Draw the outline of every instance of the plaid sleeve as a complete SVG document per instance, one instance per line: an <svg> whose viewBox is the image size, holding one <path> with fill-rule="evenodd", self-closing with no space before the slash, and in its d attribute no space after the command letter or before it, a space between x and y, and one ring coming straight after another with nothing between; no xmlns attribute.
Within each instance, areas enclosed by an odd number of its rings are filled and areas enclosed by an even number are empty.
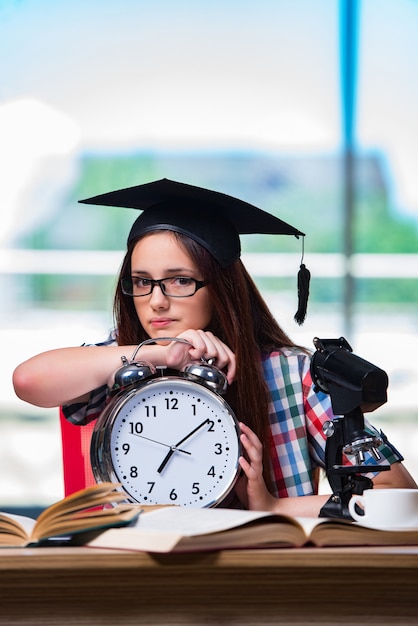
<svg viewBox="0 0 418 626"><path fill-rule="evenodd" d="M85 425L97 419L105 407L108 396L108 388L106 385L91 391L88 401L80 403L76 403L68 405L65 405L61 408L66 419L72 423L80 426Z"/></svg>
<svg viewBox="0 0 418 626"><path fill-rule="evenodd" d="M308 437L310 444L310 451L312 458L316 460L320 466L324 467L325 457L325 444L326 440L322 432L322 426L326 420L331 420L335 418L332 409L330 396L319 390L315 390L311 376L310 369L310 360L307 359L303 364L303 382L305 411L308 423ZM372 466L392 464L403 460L403 457L389 441L382 431L379 431L365 419L365 431L381 439L382 443L378 448L379 460L376 459L371 452L365 452L365 457L364 464ZM343 457L343 463L355 465L356 463L355 457Z"/></svg>
<svg viewBox="0 0 418 626"><path fill-rule="evenodd" d="M62 409L65 418L72 423L80 426L85 425L97 419L103 410L109 398L108 389L107 384L91 391L88 400L85 402L75 403L63 406ZM96 344L91 345L104 346L116 345L116 341L114 333L112 332L106 341Z"/></svg>
<svg viewBox="0 0 418 626"><path fill-rule="evenodd" d="M300 363L305 415L307 424L307 435L311 459L314 467L320 467L325 468L325 452L326 438L323 431L323 426L326 421L334 419L334 416L329 395L322 391L315 391L310 371L310 359L307 355L300 357Z"/></svg>
<svg viewBox="0 0 418 626"><path fill-rule="evenodd" d="M324 414L329 407L329 402L325 396L321 398L324 404L313 394L306 380L306 370L309 370L309 357L299 350L286 348L272 353L262 360L265 379L270 393L269 414L271 434L270 449L271 469L274 493L280 497L307 495L315 494L315 478L313 470L318 466L324 466L325 437L322 431L322 424L329 416Z"/></svg>

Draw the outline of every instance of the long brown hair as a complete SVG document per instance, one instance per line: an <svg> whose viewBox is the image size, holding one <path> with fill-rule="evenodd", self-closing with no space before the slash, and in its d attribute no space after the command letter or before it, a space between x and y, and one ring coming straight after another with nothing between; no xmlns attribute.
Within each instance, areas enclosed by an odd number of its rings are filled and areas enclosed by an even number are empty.
<svg viewBox="0 0 418 626"><path fill-rule="evenodd" d="M237 372L235 381L227 390L226 399L234 411L238 419L247 424L258 436L262 442L270 443L270 434L268 412L269 394L262 370L261 355L282 347L295 345L277 323L251 277L240 260L225 268L221 268L213 256L200 245L188 237L179 233L171 233L199 269L202 278L207 284L212 304L213 314L210 324L205 330L211 331L235 352L237 363ZM137 344L148 338L138 319L132 297L123 294L119 279L114 301L114 315L119 345ZM120 278L131 275L131 256L138 239L130 243L120 271ZM269 467L269 445L264 445L264 463L266 483L270 484Z"/></svg>

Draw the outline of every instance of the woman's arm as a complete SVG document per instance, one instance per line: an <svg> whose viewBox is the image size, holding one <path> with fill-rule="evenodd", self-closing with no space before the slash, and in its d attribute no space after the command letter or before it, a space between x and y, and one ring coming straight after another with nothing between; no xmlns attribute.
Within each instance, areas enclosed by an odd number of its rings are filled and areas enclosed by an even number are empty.
<svg viewBox="0 0 418 626"><path fill-rule="evenodd" d="M27 402L42 407L54 407L81 401L87 398L91 390L98 388L104 385L112 385L115 372L123 365L122 355L129 360L137 346L100 345L96 346L67 347L44 352L29 359L18 366L13 373L13 383L15 391L18 397ZM157 365L165 365L167 348L163 346L151 344L144 346L136 356L136 360L148 361Z"/></svg>
<svg viewBox="0 0 418 626"><path fill-rule="evenodd" d="M62 348L48 351L35 356L20 364L13 373L13 383L15 392L19 398L34 405L49 408L86 400L90 391L105 385L112 385L115 372L122 366L122 355L130 360L137 346L100 345ZM216 365L221 369L226 368L229 384L233 381L236 369L235 355L227 346L211 333L198 330L188 330L178 336L188 340L191 345L175 342L167 344L150 344L142 346L136 355L135 360L147 361L156 365L165 365L179 370L192 360L198 360L202 357L215 359Z"/></svg>
<svg viewBox="0 0 418 626"><path fill-rule="evenodd" d="M274 497L268 490L263 479L262 452L262 444L253 431L244 424L240 423L241 433L241 442L248 458L241 457L240 464L245 474L236 487L237 493L242 502L250 509L263 510L295 516L318 517L321 507L329 500L329 495L316 495L299 497L279 498ZM391 470L378 473L373 481L375 488L418 488L415 482L401 462L397 462L391 465Z"/></svg>
<svg viewBox="0 0 418 626"><path fill-rule="evenodd" d="M13 373L13 383L15 391L18 397L27 402L42 407L55 407L81 400L92 390L108 383L109 379L122 364L121 357L132 352L134 348L115 346L85 346L56 349L44 352L29 359L18 366Z"/></svg>
<svg viewBox="0 0 418 626"><path fill-rule="evenodd" d="M396 462L391 465L391 469L388 471L384 471L377 474L373 479L374 488L406 488L413 489L418 488L417 484L404 465L400 462Z"/></svg>

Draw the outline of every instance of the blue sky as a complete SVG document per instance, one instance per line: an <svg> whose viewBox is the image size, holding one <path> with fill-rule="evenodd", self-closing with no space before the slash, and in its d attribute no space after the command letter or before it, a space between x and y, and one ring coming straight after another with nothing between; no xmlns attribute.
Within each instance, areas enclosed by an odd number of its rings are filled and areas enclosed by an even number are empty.
<svg viewBox="0 0 418 626"><path fill-rule="evenodd" d="M305 1L219 2L122 1L118 2L32 0L16 4L3 21L2 44L9 62L4 70L2 98L30 95L37 97L71 117L80 127L84 142L97 145L109 143L130 144L196 142L272 143L284 136L281 142L284 146L297 142L304 129L308 141L330 141L329 133L321 120L323 108L333 111L334 123L338 127L338 93L330 94L329 79L336 82L338 68L335 64L337 15L335 3L315 2L316 11L305 11L311 4ZM309 92L311 113L305 113L302 101ZM299 124L289 135L289 119L299 118ZM299 17L301 10L306 15L302 22ZM301 62L305 71L297 70Z"/></svg>
<svg viewBox="0 0 418 626"><path fill-rule="evenodd" d="M2 169L17 167L20 173L4 177L9 182L11 203L15 201L25 173L34 170L34 160L85 148L98 150L155 149L256 149L284 152L331 152L341 147L341 109L339 47L339 0L178 0L0 0L0 130L3 137L0 159ZM400 210L418 214L418 185L416 181L418 89L415 78L418 55L418 0L361 0L359 47L357 138L360 147L385 153L395 203Z"/></svg>

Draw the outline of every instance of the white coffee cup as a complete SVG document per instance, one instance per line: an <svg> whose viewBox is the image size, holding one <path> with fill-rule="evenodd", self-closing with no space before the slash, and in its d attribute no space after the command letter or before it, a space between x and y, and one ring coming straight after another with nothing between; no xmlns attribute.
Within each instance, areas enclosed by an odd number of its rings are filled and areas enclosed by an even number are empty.
<svg viewBox="0 0 418 626"><path fill-rule="evenodd" d="M354 520L365 525L382 529L387 528L395 528L418 527L418 489L366 489L362 495L353 495L348 504L349 512ZM355 506L357 504L363 509L364 514L358 513Z"/></svg>

